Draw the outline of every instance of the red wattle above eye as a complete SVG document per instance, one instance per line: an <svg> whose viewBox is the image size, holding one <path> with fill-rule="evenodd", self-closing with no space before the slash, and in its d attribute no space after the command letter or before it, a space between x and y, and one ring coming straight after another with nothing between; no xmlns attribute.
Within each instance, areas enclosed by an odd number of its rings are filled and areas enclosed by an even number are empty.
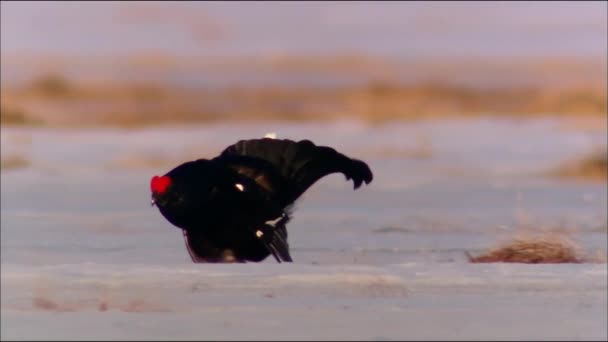
<svg viewBox="0 0 608 342"><path fill-rule="evenodd" d="M166 176L158 177L160 176L154 176L151 180L150 187L151 185L151 191L155 193L161 193L161 194L165 192L171 183L171 181L170 177Z"/></svg>

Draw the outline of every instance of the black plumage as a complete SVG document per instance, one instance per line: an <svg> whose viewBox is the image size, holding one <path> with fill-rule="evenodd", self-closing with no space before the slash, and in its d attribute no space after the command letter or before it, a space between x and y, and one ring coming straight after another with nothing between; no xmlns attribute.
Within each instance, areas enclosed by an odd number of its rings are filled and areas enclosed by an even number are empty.
<svg viewBox="0 0 608 342"><path fill-rule="evenodd" d="M353 180L355 190L364 183L369 184L373 178L370 168L362 161L350 158L329 147L318 146L308 140L296 141L264 138L262 139L242 140L228 147L218 156L210 160L201 159L181 164L161 177L156 176L151 180L152 200L164 217L172 224L182 229L188 250L194 262L232 262L261 261L271 254L279 261L292 261L289 251L286 226L290 219L292 205L306 190L322 177L334 173L343 173L347 180Z"/></svg>

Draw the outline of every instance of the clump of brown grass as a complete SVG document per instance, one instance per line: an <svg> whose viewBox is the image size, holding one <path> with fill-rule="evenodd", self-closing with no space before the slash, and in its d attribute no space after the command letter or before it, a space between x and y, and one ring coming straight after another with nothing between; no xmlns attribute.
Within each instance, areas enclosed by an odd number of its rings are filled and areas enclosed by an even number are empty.
<svg viewBox="0 0 608 342"><path fill-rule="evenodd" d="M25 157L18 155L12 155L7 157L0 160L0 170L8 170L19 169L24 168L30 165L30 163Z"/></svg>
<svg viewBox="0 0 608 342"><path fill-rule="evenodd" d="M43 96L54 97L59 97L67 95L70 91L71 87L67 79L60 75L56 74L46 74L48 75L43 75L33 81L30 86L31 90Z"/></svg>
<svg viewBox="0 0 608 342"><path fill-rule="evenodd" d="M467 253L470 262L475 263L492 263L496 262L537 264L540 263L582 263L591 261L584 258L580 246L574 240L565 235L559 234L544 234L542 235L526 235L518 236L511 240L503 243L478 256L472 256Z"/></svg>
<svg viewBox="0 0 608 342"><path fill-rule="evenodd" d="M601 181L605 182L608 181L608 149L604 149L593 152L584 157L579 160L566 163L554 172L558 177L582 180L597 181Z"/></svg>
<svg viewBox="0 0 608 342"><path fill-rule="evenodd" d="M23 109L17 107L1 105L0 110L0 124L5 125L11 125L15 126L24 125L38 125L40 124L39 120L32 119Z"/></svg>

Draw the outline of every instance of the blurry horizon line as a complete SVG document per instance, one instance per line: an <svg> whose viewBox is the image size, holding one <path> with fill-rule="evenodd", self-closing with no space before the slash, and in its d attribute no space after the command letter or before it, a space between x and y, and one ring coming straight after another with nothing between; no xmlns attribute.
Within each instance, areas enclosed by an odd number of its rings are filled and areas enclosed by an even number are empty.
<svg viewBox="0 0 608 342"><path fill-rule="evenodd" d="M269 62L286 60L317 61L339 61L362 62L391 63L401 64L405 63L428 64L452 64L476 62L496 63L500 64L509 63L565 62L608 62L608 53L602 56L596 55L588 55L584 56L575 54L543 55L514 55L496 56L476 55L416 56L390 56L368 52L318 53L296 53L282 52L270 53L266 52L242 54L219 54L215 55L201 54L180 55L165 51L157 51L151 50L126 53L109 53L89 54L85 57L78 55L74 55L59 53L8 53L0 52L0 63L18 65L22 63L61 62L82 64L103 62L107 63L144 60L148 59L171 63L185 62L190 63L194 62L203 64L209 62L218 62L225 63L249 61L254 62Z"/></svg>

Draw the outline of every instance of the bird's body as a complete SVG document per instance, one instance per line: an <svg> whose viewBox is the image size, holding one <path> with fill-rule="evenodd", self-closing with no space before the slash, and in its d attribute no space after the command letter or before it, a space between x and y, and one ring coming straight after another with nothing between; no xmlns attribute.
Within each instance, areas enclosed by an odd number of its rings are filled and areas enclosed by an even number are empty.
<svg viewBox="0 0 608 342"><path fill-rule="evenodd" d="M340 172L353 181L356 189L364 182L369 184L373 176L368 166L362 161L349 158L328 147L318 146L307 140L295 141L264 138L262 139L242 140L224 150L218 157L187 162L178 166L162 177L155 176L151 182L153 202L168 221L183 230L187 248L194 262L232 262L261 261L271 254L279 261L291 261L287 239L286 225L290 218L290 209L299 196L319 179L331 173Z"/></svg>

